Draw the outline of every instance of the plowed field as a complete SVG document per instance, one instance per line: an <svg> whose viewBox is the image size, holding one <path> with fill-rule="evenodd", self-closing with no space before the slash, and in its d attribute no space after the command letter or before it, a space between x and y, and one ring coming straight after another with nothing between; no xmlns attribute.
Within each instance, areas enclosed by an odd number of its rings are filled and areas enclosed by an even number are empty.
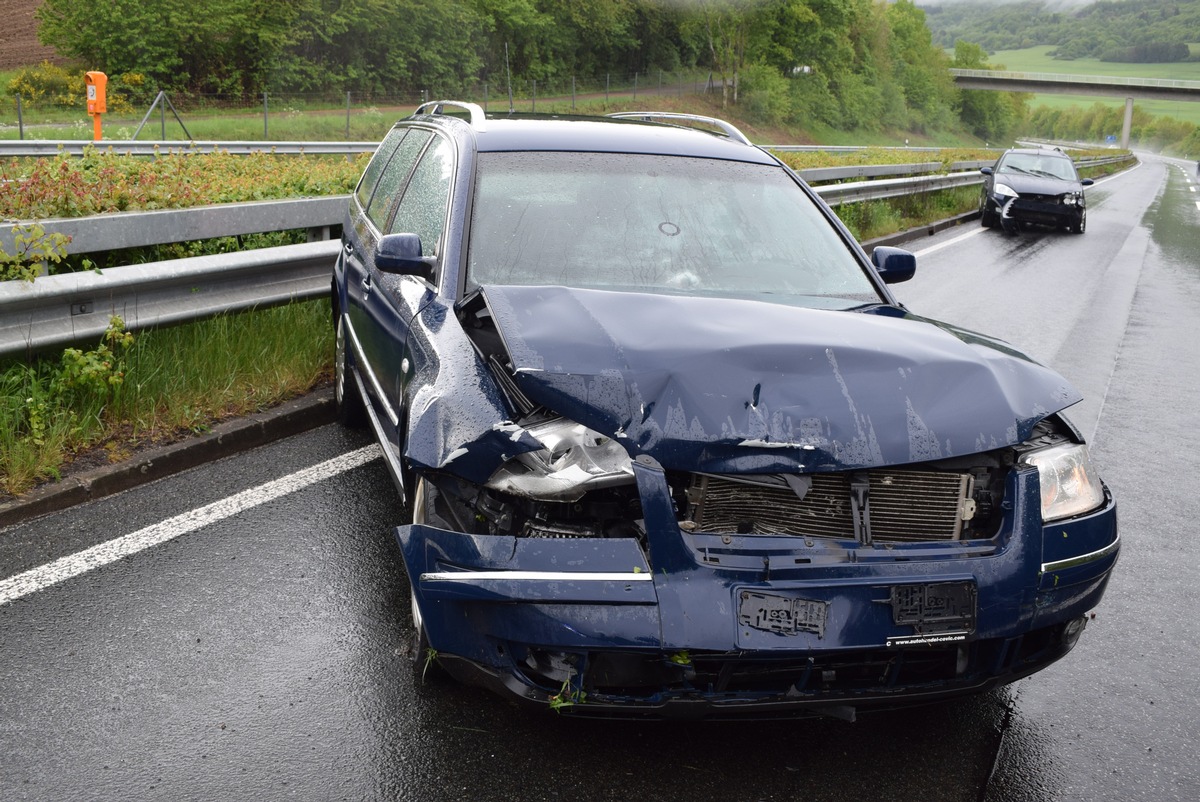
<svg viewBox="0 0 1200 802"><path fill-rule="evenodd" d="M35 65L44 60L59 61L53 49L44 46L39 43L36 35L37 23L33 15L36 8L41 5L41 0L0 0L0 70L9 70L25 66Z"/></svg>

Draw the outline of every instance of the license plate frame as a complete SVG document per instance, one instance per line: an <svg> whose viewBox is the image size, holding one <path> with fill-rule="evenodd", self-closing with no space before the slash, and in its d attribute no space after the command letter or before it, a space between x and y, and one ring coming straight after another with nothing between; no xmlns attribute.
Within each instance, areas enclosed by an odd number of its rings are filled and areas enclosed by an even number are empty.
<svg viewBox="0 0 1200 802"><path fill-rule="evenodd" d="M890 588L890 603L894 626L912 626L914 634L919 636L957 634L965 636L973 634L976 628L978 602L976 585L972 580L930 583L895 585Z"/></svg>
<svg viewBox="0 0 1200 802"><path fill-rule="evenodd" d="M800 598L796 596L762 592L743 589L738 595L738 621L741 626L787 636L793 636L806 633L815 635L819 639L824 637L828 616L828 602L817 600Z"/></svg>

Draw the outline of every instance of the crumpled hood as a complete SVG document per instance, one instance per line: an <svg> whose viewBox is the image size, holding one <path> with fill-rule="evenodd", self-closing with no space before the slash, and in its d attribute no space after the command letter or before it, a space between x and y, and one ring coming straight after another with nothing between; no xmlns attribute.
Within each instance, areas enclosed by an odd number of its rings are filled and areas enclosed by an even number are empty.
<svg viewBox="0 0 1200 802"><path fill-rule="evenodd" d="M1069 192L1082 192L1083 188L1079 182L1073 182L1069 180L1007 172L995 175L995 181L1008 185L1020 195L1048 195L1055 196L1065 194Z"/></svg>
<svg viewBox="0 0 1200 802"><path fill-rule="evenodd" d="M731 473L830 471L908 463L968 454L1023 442L1040 419L1080 400L1080 394L1059 375L1000 342L884 306L873 313L816 310L756 301L585 290L553 286L486 286L483 293L508 350L519 386L531 400L620 441L633 456L648 454L668 469Z"/></svg>

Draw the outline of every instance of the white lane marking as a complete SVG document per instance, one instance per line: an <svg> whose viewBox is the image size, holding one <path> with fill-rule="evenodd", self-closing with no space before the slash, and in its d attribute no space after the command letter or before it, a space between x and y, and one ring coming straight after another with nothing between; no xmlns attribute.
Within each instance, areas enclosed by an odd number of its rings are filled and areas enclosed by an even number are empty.
<svg viewBox="0 0 1200 802"><path fill-rule="evenodd" d="M983 233L988 230L981 226L953 238L921 250L914 251L914 255L918 257L924 256Z"/></svg>
<svg viewBox="0 0 1200 802"><path fill-rule="evenodd" d="M381 456L379 447L374 444L339 456L284 477L250 489L125 535L0 581L0 606L7 603L146 549L150 548L297 491L323 480L365 464Z"/></svg>

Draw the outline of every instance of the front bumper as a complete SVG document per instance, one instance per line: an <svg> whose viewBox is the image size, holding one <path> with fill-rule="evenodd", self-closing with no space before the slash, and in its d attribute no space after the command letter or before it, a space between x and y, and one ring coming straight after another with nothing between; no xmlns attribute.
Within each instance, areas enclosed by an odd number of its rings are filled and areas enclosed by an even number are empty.
<svg viewBox="0 0 1200 802"><path fill-rule="evenodd" d="M1002 220L1060 227L1069 227L1079 223L1084 213L1084 207L1080 205L1063 203L1055 199L1041 199L1021 197L1014 198L992 195L991 200Z"/></svg>
<svg viewBox="0 0 1200 802"><path fill-rule="evenodd" d="M677 526L665 478L659 468L642 461L635 468L643 506L646 546L635 539L543 539L461 534L427 525L396 529L430 644L449 673L533 704L569 713L632 716L767 716L816 714L853 715L854 709L924 702L982 691L1032 674L1069 652L1103 593L1119 551L1114 502L1077 519L1042 526L1035 471L1013 472L1006 497L1013 500L999 534L990 540L869 546L811 538L685 533Z"/></svg>

